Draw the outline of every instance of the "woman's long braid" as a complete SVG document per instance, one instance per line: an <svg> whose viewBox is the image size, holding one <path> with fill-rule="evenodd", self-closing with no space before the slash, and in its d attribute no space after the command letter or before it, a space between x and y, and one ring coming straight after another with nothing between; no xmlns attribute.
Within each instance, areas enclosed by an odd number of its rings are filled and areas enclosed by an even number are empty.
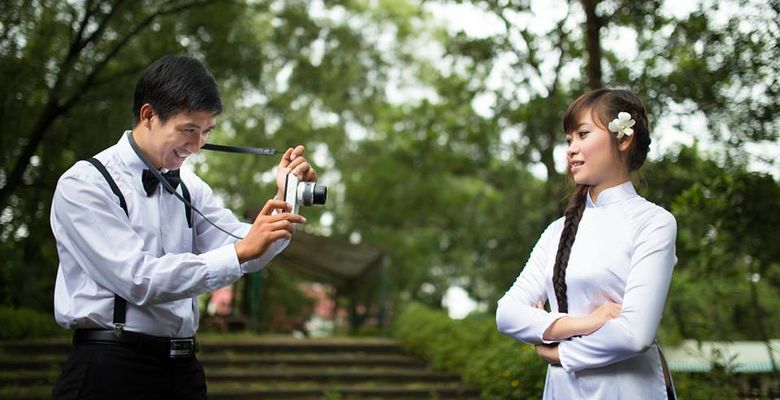
<svg viewBox="0 0 780 400"><path fill-rule="evenodd" d="M567 286L565 277L572 246L574 242L580 221L583 214L586 202L586 197L589 187L585 185L577 185L576 189L571 198L568 206L564 213L565 218L556 256L553 273L553 286L555 291L559 312L564 313L568 313L567 290Z"/></svg>

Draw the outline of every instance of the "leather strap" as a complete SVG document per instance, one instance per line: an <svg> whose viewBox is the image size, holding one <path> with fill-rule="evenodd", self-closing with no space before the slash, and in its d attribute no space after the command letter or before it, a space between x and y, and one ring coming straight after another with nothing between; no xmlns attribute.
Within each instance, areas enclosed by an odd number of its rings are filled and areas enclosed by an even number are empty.
<svg viewBox="0 0 780 400"><path fill-rule="evenodd" d="M100 161L93 157L86 160L92 164L105 178L113 192L119 198L120 206L124 211L129 218L129 213L125 199L118 186L105 167ZM115 293L114 297L113 324L117 335L121 334L122 329L126 322L126 300Z"/></svg>
<svg viewBox="0 0 780 400"><path fill-rule="evenodd" d="M153 336L129 331L124 331L121 336L117 336L113 331L108 330L82 329L78 329L74 332L73 339L74 346L86 344L121 345L135 347L138 351L158 357L173 358L192 357L199 351L199 345L195 337L175 338Z"/></svg>
<svg viewBox="0 0 780 400"><path fill-rule="evenodd" d="M665 383L667 391L667 398L670 400L675 400L677 399L675 390L671 375L665 358L659 346L658 348L662 369L664 375Z"/></svg>
<svg viewBox="0 0 780 400"><path fill-rule="evenodd" d="M115 181L102 163L94 157L92 157L85 160L93 165L103 176L108 183L114 194L119 198L120 206L129 218L129 213L125 199ZM113 320L114 332L117 337L121 335L126 322L126 313L127 303L125 299L115 294L114 301ZM185 203L185 214L189 229L192 228L192 214L191 207ZM190 194L185 184L181 181L182 193L185 199L190 203Z"/></svg>

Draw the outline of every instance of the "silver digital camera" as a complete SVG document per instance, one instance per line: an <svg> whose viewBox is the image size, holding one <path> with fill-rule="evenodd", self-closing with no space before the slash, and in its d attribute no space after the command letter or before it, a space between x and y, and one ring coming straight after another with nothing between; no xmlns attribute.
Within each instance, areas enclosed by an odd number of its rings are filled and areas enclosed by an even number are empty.
<svg viewBox="0 0 780 400"><path fill-rule="evenodd" d="M319 185L313 182L302 182L291 172L286 175L285 188L285 201L292 206L292 213L299 214L299 205L307 206L311 206L315 204L324 205L327 198L327 187L323 185Z"/></svg>

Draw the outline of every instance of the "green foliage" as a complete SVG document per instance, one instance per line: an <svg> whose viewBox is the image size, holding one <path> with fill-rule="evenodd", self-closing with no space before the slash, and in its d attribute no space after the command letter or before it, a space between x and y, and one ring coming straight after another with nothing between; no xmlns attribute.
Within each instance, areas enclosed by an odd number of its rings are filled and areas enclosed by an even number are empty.
<svg viewBox="0 0 780 400"><path fill-rule="evenodd" d="M738 398L737 393L737 387L734 381L734 376L721 372L716 371L706 374L692 374L674 373L673 378L677 395L679 399L702 400L734 400Z"/></svg>
<svg viewBox="0 0 780 400"><path fill-rule="evenodd" d="M409 0L311 2L307 1L156 1L113 2L9 0L0 3L0 229L0 303L49 310L57 265L56 247L48 222L52 191L60 174L74 163L114 143L131 122L130 101L136 78L149 63L166 53L187 53L204 61L218 80L226 109L210 139L217 143L284 148L303 143L331 194L327 207L306 209L309 230L344 238L355 237L386 250L391 258L389 293L393 300L412 299L438 307L447 288L456 283L490 308L518 274L544 227L560 215L565 178L556 168L553 154L563 141L559 120L568 102L587 89L586 75L577 73L590 57L583 38L583 13L578 2L564 3L566 13L550 32L537 32L513 21L539 17L526 0L469 2L495 17L505 31L477 38L438 26L424 4ZM673 17L662 13L661 1L599 2L605 85L632 87L647 101L654 127L664 118L694 114L705 117L720 154L704 156L696 146L652 155L640 192L673 212L678 218L678 262L661 331L662 340L776 337L780 330L778 252L778 183L771 175L750 173L744 144L775 143L778 135L777 8L757 0L740 1L740 11L718 23L718 7L701 4L689 15ZM204 153L194 160L194 168L237 215L250 215L275 193L272 172L276 159ZM638 53L629 60L609 39L627 32L636 34ZM287 282L268 280L281 290L273 300L302 306L283 292Z"/></svg>
<svg viewBox="0 0 780 400"><path fill-rule="evenodd" d="M395 320L392 332L394 337L410 352L427 360L435 367L462 375L467 382L478 386L484 399L512 399L541 398L546 372L546 365L536 354L532 347L519 343L497 331L494 319L490 316L472 316L460 321L453 321L443 312L433 310L423 305L412 303L403 308Z"/></svg>
<svg viewBox="0 0 780 400"><path fill-rule="evenodd" d="M437 368L461 375L468 382L478 387L484 399L522 399L541 398L548 364L537 356L532 346L522 344L498 332L493 317L484 315L472 315L463 320L452 320L443 312L415 303L409 303L401 310L393 325L392 334L405 349L431 363ZM736 387L732 375L716 371L710 374L694 374L672 373L678 398L694 400L728 400L736 398Z"/></svg>
<svg viewBox="0 0 780 400"><path fill-rule="evenodd" d="M766 245L780 240L780 233L776 228L780 222L780 214L775 212L780 204L780 184L768 174L747 171L743 165L732 162L724 168L700 155L695 147L681 149L677 154L670 154L649 166L644 175L649 184L639 189L646 196L670 210L676 217L678 225L677 255L678 261L666 307L661 333L665 343L673 343L682 338L696 338L702 340L764 340L777 337L780 327L780 319L772 310L780 309L780 253L777 246Z"/></svg>
<svg viewBox="0 0 780 400"><path fill-rule="evenodd" d="M314 300L304 295L300 286L301 280L297 277L271 270L260 271L261 276L260 285L261 285L260 310L261 317L259 330L266 332L290 333L295 330L303 330L303 324L312 312ZM244 284L249 284L249 279L243 279Z"/></svg>
<svg viewBox="0 0 780 400"><path fill-rule="evenodd" d="M5 306L0 306L0 340L7 340L57 336L62 336L68 332L57 325L52 314L42 312L27 308L16 308Z"/></svg>

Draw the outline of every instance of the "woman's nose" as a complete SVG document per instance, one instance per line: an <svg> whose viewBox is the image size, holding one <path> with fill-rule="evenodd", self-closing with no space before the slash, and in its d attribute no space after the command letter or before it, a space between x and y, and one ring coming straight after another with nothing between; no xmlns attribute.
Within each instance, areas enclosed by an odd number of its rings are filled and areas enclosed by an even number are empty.
<svg viewBox="0 0 780 400"><path fill-rule="evenodd" d="M573 141L568 145L567 150L567 155L570 157L579 152L579 148L578 144L574 141Z"/></svg>

